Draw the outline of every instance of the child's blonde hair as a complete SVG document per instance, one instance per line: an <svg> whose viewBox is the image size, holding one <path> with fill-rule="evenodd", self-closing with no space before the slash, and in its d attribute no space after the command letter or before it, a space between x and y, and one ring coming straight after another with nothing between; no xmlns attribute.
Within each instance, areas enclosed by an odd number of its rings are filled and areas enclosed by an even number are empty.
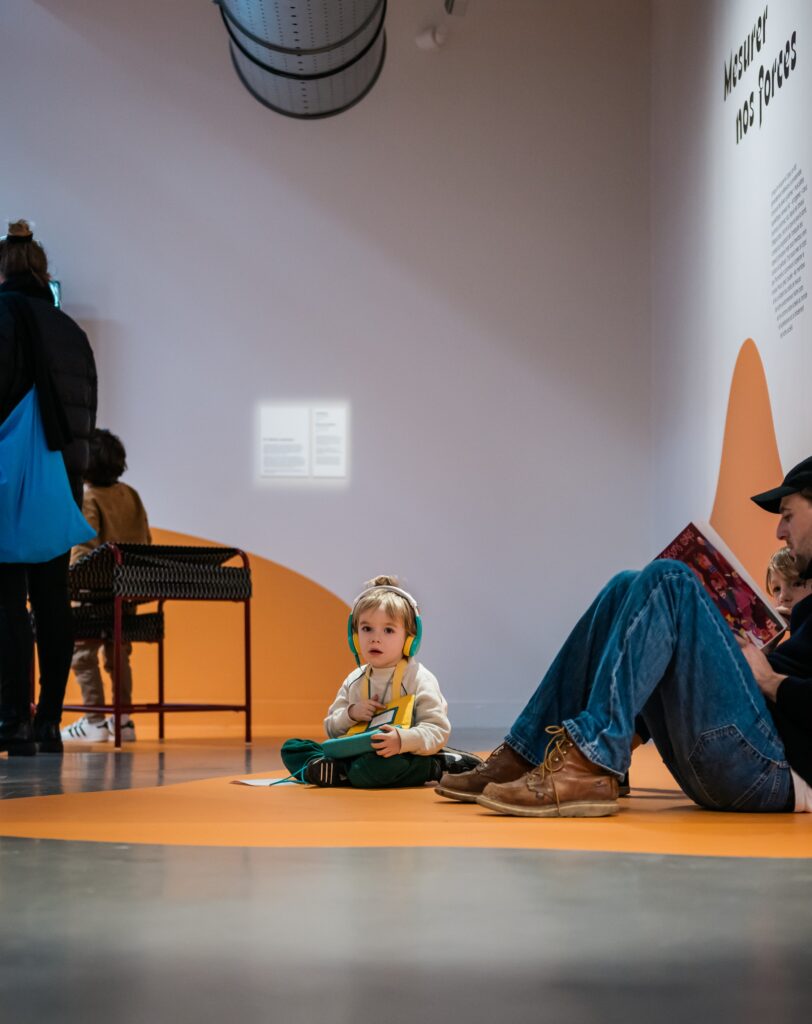
<svg viewBox="0 0 812 1024"><path fill-rule="evenodd" d="M799 581L800 575L796 563L790 552L789 547L784 547L775 552L772 556L768 564L766 575L766 586L768 593L772 594L772 588L770 580L771 574L775 573L779 574L792 583Z"/></svg>
<svg viewBox="0 0 812 1024"><path fill-rule="evenodd" d="M353 631L357 631L359 619L363 613L371 610L380 609L392 618L400 620L404 625L408 636L415 636L417 629L415 608L405 597L385 589L376 590L375 588L396 587L403 590L397 576L379 575L365 583L362 594L353 607L352 624Z"/></svg>

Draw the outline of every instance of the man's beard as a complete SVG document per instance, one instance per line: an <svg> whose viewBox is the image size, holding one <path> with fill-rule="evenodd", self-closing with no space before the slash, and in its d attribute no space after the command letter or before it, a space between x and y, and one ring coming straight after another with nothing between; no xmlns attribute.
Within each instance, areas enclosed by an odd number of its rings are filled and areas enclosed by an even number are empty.
<svg viewBox="0 0 812 1024"><path fill-rule="evenodd" d="M812 560L809 555L796 551L793 555L793 560L801 578L806 579L812 578Z"/></svg>

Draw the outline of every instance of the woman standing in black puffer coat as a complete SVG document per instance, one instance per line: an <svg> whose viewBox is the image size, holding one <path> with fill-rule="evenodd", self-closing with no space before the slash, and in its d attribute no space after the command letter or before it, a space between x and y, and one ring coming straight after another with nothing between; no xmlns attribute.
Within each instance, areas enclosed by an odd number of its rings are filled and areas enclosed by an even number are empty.
<svg viewBox="0 0 812 1024"><path fill-rule="evenodd" d="M68 587L69 550L49 561L34 564L0 563L0 751L7 750L10 755L62 751L59 724L73 650L73 629ZM9 224L8 234L0 240L0 424L33 386L31 359L20 336L19 316L14 316L22 297L39 334L41 352L53 383L54 400L61 406L60 419L68 424L62 453L73 495L81 509L83 476L88 464L88 440L96 423L97 379L93 354L86 335L72 319L55 307L46 254L34 237L26 220ZM30 709L30 677L33 652L33 639L26 602L29 597L34 616L40 667L39 699L33 722Z"/></svg>

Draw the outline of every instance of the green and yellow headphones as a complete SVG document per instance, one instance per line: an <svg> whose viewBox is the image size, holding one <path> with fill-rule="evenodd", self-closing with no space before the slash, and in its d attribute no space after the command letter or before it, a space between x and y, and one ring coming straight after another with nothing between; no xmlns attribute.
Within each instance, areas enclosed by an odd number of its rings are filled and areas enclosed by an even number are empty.
<svg viewBox="0 0 812 1024"><path fill-rule="evenodd" d="M422 621L417 603L411 594L399 587L388 585L378 585L367 588L358 595L353 602L348 621L347 631L349 647L359 667L361 663L359 638L353 627L355 612L358 604L364 597L373 592L391 592L405 599L413 609L415 617L415 634L407 634L402 653L404 658L415 657L420 647L423 632Z"/></svg>

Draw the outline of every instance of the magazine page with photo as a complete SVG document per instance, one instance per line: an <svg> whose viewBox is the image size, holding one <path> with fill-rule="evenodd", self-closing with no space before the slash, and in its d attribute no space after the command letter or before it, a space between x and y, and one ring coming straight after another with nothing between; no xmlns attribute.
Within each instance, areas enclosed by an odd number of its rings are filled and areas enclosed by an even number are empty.
<svg viewBox="0 0 812 1024"><path fill-rule="evenodd" d="M681 561L692 569L720 612L734 631L760 648L775 644L786 630L786 624L770 603L768 598L741 566L721 539L709 525L691 522L657 557Z"/></svg>

